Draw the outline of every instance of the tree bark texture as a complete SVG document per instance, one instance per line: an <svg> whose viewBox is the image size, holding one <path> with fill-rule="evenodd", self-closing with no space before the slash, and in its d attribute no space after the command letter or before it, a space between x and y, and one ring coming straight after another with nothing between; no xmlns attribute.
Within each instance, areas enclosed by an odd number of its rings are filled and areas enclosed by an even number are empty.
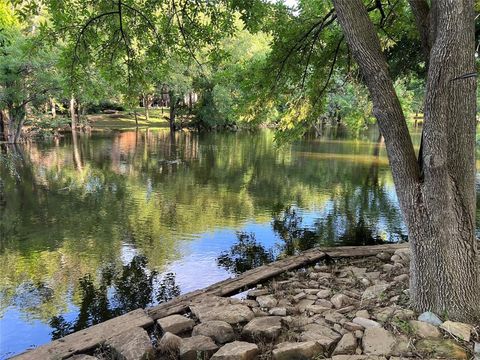
<svg viewBox="0 0 480 360"><path fill-rule="evenodd" d="M334 5L342 28L351 51L360 68L372 98L375 115L384 138L400 205L409 231L409 239L412 252L410 289L412 303L418 311L432 311L460 321L480 321L480 264L478 250L478 242L475 237L475 136L476 78L463 76L475 72L474 53L475 49L473 0L434 0L428 15L430 29L425 29L426 33L434 35L428 57L429 64L425 104L424 137L422 156L423 174L417 161L403 113L401 109L375 29L361 0L334 0ZM410 1L413 12L420 1Z"/></svg>

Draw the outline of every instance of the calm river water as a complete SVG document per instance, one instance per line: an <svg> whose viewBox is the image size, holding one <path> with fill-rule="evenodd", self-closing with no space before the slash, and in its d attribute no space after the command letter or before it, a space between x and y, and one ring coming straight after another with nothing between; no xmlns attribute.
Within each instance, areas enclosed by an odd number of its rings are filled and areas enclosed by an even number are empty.
<svg viewBox="0 0 480 360"><path fill-rule="evenodd" d="M365 245L406 239L406 232L400 214L384 148L374 131L357 140L324 138L303 141L277 148L272 132L200 135L180 132L173 141L167 132L156 132L143 130L80 135L75 142L70 136L55 142L31 144L3 150L0 159L0 358L5 358L58 337L131 310L165 301L181 293L200 288L250 268L317 245Z"/></svg>

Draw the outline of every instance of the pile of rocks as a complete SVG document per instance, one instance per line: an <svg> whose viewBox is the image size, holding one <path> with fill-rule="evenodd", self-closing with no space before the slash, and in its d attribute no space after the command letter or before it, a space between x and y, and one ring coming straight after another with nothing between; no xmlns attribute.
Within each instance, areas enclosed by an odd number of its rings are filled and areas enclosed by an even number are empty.
<svg viewBox="0 0 480 360"><path fill-rule="evenodd" d="M128 335L111 340L106 346L121 359L139 359L143 358L192 360L207 359L217 360L290 359L376 360L437 359L480 359L480 347L478 329L468 324L442 320L435 314L427 312L419 315L408 309L409 295L408 289L410 253L405 249L400 249L393 254L381 253L374 257L344 260L331 264L318 264L310 268L287 273L263 286L259 284L256 289L249 291L244 299L234 298L205 297L190 305L190 313L173 315L158 320L156 329L157 339L153 346L146 331L139 328Z"/></svg>

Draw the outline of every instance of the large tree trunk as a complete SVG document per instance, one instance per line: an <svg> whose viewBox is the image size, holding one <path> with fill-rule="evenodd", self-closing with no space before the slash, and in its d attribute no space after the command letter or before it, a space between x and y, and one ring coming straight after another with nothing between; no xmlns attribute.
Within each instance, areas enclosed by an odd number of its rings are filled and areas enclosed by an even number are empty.
<svg viewBox="0 0 480 360"><path fill-rule="evenodd" d="M7 137L7 142L16 144L20 141L21 137L26 114L24 105L19 107L10 107L8 111L3 114L7 114L8 118Z"/></svg>
<svg viewBox="0 0 480 360"><path fill-rule="evenodd" d="M409 232L409 239L412 252L410 289L413 306L420 311L430 310L461 321L475 321L480 319L480 266L477 241L475 237L475 136L476 80L472 77L457 78L475 71L474 56L474 27L473 0L435 0L435 10L428 21L435 23L435 40L429 55L429 65L425 109L424 141L421 161L417 162L406 124L375 29L361 0L333 0L338 18L352 53L359 65L373 101L374 111L384 138L400 204Z"/></svg>

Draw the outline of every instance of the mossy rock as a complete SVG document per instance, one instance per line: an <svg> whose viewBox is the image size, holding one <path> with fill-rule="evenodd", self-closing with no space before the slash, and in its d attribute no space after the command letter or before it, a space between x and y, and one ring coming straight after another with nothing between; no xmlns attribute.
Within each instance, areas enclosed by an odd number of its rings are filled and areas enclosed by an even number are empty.
<svg viewBox="0 0 480 360"><path fill-rule="evenodd" d="M469 358L467 351L452 340L448 339L422 339L416 343L416 350L420 353L424 355L428 355L430 357L436 357L449 359L464 360L468 360Z"/></svg>

